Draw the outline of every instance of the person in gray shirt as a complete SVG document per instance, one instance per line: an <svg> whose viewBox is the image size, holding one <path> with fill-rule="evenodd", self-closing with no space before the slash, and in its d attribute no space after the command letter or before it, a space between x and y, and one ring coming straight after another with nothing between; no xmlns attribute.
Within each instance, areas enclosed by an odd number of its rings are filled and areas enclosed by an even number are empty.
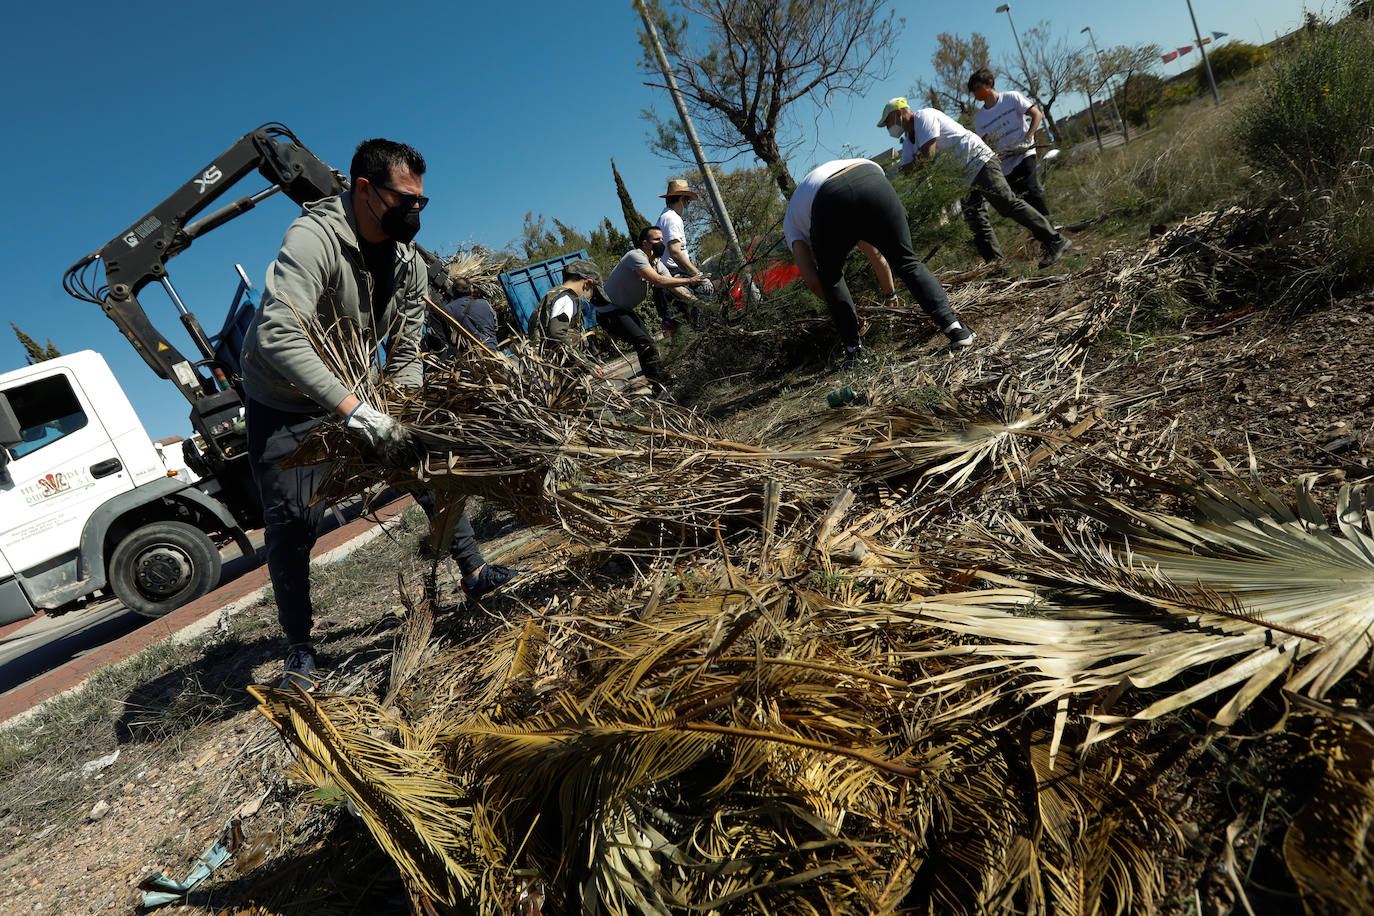
<svg viewBox="0 0 1374 916"><path fill-rule="evenodd" d="M613 337L627 343L635 350L644 374L649 380L656 397L666 397L666 385L656 345L635 310L653 288L672 290L699 286L708 281L704 276L672 278L660 259L665 249L662 230L655 226L647 226L638 234L637 247L628 251L612 271L604 284L609 304L598 305L596 310L598 323Z"/></svg>

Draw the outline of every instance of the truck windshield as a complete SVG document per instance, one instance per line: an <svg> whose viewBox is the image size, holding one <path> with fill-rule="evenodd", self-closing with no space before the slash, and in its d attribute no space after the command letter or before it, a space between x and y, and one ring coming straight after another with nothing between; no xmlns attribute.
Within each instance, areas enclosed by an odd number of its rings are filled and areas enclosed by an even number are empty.
<svg viewBox="0 0 1374 916"><path fill-rule="evenodd" d="M6 394L19 422L23 441L10 449L13 459L21 458L85 426L88 420L66 375L57 374L6 390Z"/></svg>

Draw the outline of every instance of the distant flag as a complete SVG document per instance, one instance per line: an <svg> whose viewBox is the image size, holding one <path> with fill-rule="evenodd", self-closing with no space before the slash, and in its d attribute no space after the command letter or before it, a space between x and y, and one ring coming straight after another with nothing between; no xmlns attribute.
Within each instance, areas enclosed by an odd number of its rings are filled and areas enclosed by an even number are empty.
<svg viewBox="0 0 1374 916"><path fill-rule="evenodd" d="M1178 51L1172 51L1162 55L1162 61L1165 63L1171 62L1179 57Z"/></svg>
<svg viewBox="0 0 1374 916"><path fill-rule="evenodd" d="M1225 37L1228 33L1213 31L1211 34L1213 38L1218 40L1223 37Z"/></svg>
<svg viewBox="0 0 1374 916"><path fill-rule="evenodd" d="M1177 49L1177 53L1182 56L1190 53L1194 49L1194 45L1189 45L1185 46L1182 46Z"/></svg>
<svg viewBox="0 0 1374 916"><path fill-rule="evenodd" d="M1202 38L1200 44L1205 45L1212 42L1213 38L1207 37L1206 38Z"/></svg>

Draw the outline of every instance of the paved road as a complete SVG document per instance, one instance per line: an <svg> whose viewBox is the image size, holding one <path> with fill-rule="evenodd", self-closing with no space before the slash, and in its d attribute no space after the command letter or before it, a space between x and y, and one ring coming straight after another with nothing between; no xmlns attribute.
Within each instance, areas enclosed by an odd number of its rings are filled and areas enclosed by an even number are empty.
<svg viewBox="0 0 1374 916"><path fill-rule="evenodd" d="M0 696L67 662L84 656L111 641L147 625L155 625L155 620L128 610L118 600L108 599L56 616L39 616L0 639ZM232 545L221 551L223 569L220 584L227 583L262 564L258 556L244 557L236 546ZM250 540L256 549L262 546L261 530L250 533Z"/></svg>
<svg viewBox="0 0 1374 916"><path fill-rule="evenodd" d="M17 626L0 636L0 698L5 695L72 661L86 657L111 642L145 627L157 628L160 621L128 610L117 600L109 599L56 616L39 616ZM261 566L263 561L260 552L246 557L232 544L221 551L223 570L219 585L224 585ZM356 503L337 514L331 512L326 518L326 532L357 516L359 507ZM258 550L263 545L261 530L249 533L250 542Z"/></svg>

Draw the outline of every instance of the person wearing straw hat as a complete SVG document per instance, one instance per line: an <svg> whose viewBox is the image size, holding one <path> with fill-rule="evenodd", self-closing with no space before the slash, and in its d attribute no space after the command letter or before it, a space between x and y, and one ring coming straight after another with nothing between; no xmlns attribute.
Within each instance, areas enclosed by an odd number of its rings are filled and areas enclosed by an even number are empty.
<svg viewBox="0 0 1374 916"><path fill-rule="evenodd" d="M362 401L326 364L310 339L312 330L333 336L355 327L364 340L386 340L385 371L400 386L417 386L423 381L420 350L428 287L427 268L412 243L428 198L423 196L424 158L409 145L375 137L358 145L350 167L350 191L308 205L286 231L279 254L269 268L263 296L243 343L242 358L248 460L263 504L266 558L281 625L289 643L281 686L314 689L317 660L311 638L310 553L321 528L327 504L312 497L331 469L329 462L284 469L277 465L315 428L334 416L358 436L361 446L385 460L402 461L415 453L406 429L383 411ZM463 571L463 588L473 597L508 582L516 572L484 562L465 516L455 533L452 552Z"/></svg>
<svg viewBox="0 0 1374 916"><path fill-rule="evenodd" d="M535 342L546 339L568 348L574 348L581 342L584 326L582 315L581 300L591 298L596 285L601 282L600 271L592 261L578 258L563 267L563 283L551 289L543 296L529 327L529 335Z"/></svg>
<svg viewBox="0 0 1374 916"><path fill-rule="evenodd" d="M985 261L991 263L1002 259L1002 251L996 233L987 215L987 204L991 203L998 212L1028 229L1044 249L1039 267L1048 267L1057 262L1072 246L1072 242L1053 227L1046 217L1012 191L1004 175L997 154L977 135L937 109L925 108L913 112L905 98L897 97L886 103L877 126L886 128L890 135L902 141L901 165L904 175L940 155L952 158L961 167L968 192L962 203L964 216L973 234L976 248Z"/></svg>
<svg viewBox="0 0 1374 916"><path fill-rule="evenodd" d="M699 276L702 272L693 264L687 249L683 215L689 203L699 198L690 188L686 179L669 179L665 194L659 195L665 202L665 208L658 218L656 225L662 231L665 249L662 260L670 275L678 278ZM654 290L654 300L666 334L671 334L677 329L672 299L663 290ZM703 292L709 295L709 281L703 285ZM696 298L687 292L686 297Z"/></svg>
<svg viewBox="0 0 1374 916"><path fill-rule="evenodd" d="M863 358L857 311L843 274L845 258L856 245L864 253L878 277L883 293L894 293L894 273L957 351L972 347L976 334L957 318L941 285L913 251L907 214L881 167L870 158L829 161L812 170L798 183L784 215L783 230L797 267L808 288L827 303L845 349L844 363L850 366Z"/></svg>

